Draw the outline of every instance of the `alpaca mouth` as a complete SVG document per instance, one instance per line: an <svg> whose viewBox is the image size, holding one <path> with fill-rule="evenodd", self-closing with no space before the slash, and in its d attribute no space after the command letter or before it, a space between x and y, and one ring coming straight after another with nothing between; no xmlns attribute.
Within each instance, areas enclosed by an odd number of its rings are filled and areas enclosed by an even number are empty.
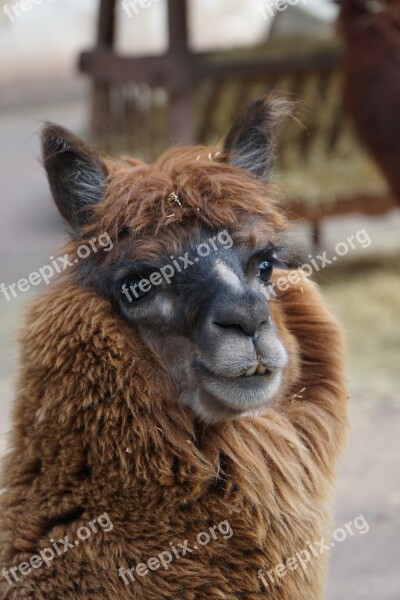
<svg viewBox="0 0 400 600"><path fill-rule="evenodd" d="M271 374L271 370L269 369L265 366L258 362L253 366L246 371L242 376L243 377L262 376Z"/></svg>
<svg viewBox="0 0 400 600"><path fill-rule="evenodd" d="M256 362L255 364L245 370L241 369L240 371L227 374L228 373L222 373L211 369L203 363L199 363L198 366L203 375L212 379L233 383L248 379L261 379L270 378L277 369L276 367L267 366L260 363L261 362Z"/></svg>
<svg viewBox="0 0 400 600"><path fill-rule="evenodd" d="M270 406L278 395L281 388L285 369L289 359L287 352L277 335L269 335L267 341L260 338L256 339L256 344L244 343L241 339L218 346L217 351L197 355L194 365L197 371L197 393L196 400L199 413L207 416L211 420L220 420L260 414Z"/></svg>
<svg viewBox="0 0 400 600"><path fill-rule="evenodd" d="M280 384L282 376L282 369L278 368L268 368L260 364L256 364L244 372L234 376L229 376L213 371L202 365L200 369L202 382L205 389L222 399L226 400L230 405L233 401L234 405L239 398L241 407L261 403L270 400L273 395L275 395Z"/></svg>
<svg viewBox="0 0 400 600"><path fill-rule="evenodd" d="M209 371L203 373L203 378L214 386L222 387L223 386L232 391L235 389L242 390L243 392L248 391L264 390L269 384L271 382L275 380L280 370L275 369L271 370L266 369L263 373L259 373L255 372L250 375L245 374L235 377L229 377L218 375Z"/></svg>
<svg viewBox="0 0 400 600"><path fill-rule="evenodd" d="M271 404L278 393L281 386L283 375L283 368L274 367L270 368L258 363L232 378L212 371L201 365L200 369L202 394L201 399L203 410L206 410L208 415L215 420L258 414L264 410Z"/></svg>

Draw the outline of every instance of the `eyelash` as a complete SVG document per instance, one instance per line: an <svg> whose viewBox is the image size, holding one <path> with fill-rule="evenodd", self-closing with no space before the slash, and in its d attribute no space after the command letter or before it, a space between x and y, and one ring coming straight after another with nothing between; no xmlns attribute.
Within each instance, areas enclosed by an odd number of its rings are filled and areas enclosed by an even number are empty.
<svg viewBox="0 0 400 600"><path fill-rule="evenodd" d="M268 252L262 252L257 255L251 259L251 263L253 264L259 265L261 262L266 261L272 264L274 268L287 269L287 265L277 256L277 251L273 251L272 253L267 251Z"/></svg>

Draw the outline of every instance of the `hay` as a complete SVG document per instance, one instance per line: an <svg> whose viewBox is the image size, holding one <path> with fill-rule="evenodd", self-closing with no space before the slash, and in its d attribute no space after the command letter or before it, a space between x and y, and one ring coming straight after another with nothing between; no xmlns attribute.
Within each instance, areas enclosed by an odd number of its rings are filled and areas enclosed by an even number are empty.
<svg viewBox="0 0 400 600"><path fill-rule="evenodd" d="M400 257L391 259L382 257L366 262L359 261L335 268L330 271L329 282L322 282L323 291L333 311L343 324L347 332L349 355L350 389L355 399L374 402L378 399L400 402Z"/></svg>

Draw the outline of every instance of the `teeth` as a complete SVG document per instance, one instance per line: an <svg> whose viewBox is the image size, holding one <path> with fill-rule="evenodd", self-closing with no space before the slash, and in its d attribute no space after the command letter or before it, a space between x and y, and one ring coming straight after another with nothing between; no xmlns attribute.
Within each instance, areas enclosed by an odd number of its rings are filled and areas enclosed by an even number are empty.
<svg viewBox="0 0 400 600"><path fill-rule="evenodd" d="M258 363L252 367L245 372L243 376L249 377L254 375L255 374L264 375L267 371L268 369L259 363Z"/></svg>
<svg viewBox="0 0 400 600"><path fill-rule="evenodd" d="M258 363L246 371L244 374L245 377L251 377L257 373L257 375L264 375L268 371L267 367L265 367L259 363Z"/></svg>
<svg viewBox="0 0 400 600"><path fill-rule="evenodd" d="M257 364L255 365L246 371L244 375L247 377L254 375L259 367L259 365Z"/></svg>
<svg viewBox="0 0 400 600"><path fill-rule="evenodd" d="M266 373L267 370L268 369L259 363L256 370L258 374L262 375Z"/></svg>

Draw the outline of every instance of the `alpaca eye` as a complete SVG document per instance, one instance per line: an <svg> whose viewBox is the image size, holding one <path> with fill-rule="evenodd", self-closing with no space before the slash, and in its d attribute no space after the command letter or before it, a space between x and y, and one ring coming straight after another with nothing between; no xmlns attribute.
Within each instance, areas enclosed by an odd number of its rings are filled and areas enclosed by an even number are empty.
<svg viewBox="0 0 400 600"><path fill-rule="evenodd" d="M258 276L262 282L267 283L268 283L272 275L273 269L273 265L271 262L267 261L263 261L259 264L258 271Z"/></svg>

